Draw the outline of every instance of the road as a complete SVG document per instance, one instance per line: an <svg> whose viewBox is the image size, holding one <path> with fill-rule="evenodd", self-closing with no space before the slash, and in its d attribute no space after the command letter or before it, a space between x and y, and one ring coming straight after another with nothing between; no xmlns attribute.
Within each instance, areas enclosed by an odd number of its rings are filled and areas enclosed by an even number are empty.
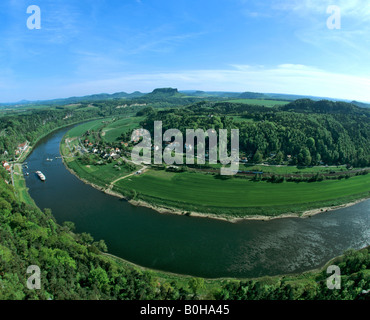
<svg viewBox="0 0 370 320"><path fill-rule="evenodd" d="M107 190L112 190L115 183L116 183L121 180L125 179L131 176L136 175L140 170L143 173L148 170L148 167L144 165L143 165L141 169L137 170L134 172L125 176L119 178L111 182ZM130 163L135 164L135 163L130 160L129 161L126 157L122 156L121 159Z"/></svg>

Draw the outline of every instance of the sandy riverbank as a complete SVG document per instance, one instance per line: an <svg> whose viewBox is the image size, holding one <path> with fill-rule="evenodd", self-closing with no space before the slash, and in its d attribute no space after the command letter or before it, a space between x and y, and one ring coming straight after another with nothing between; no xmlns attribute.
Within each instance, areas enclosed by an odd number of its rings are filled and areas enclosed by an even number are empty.
<svg viewBox="0 0 370 320"><path fill-rule="evenodd" d="M352 206L370 198L363 198L352 202L330 207L321 207L301 212L297 212L285 213L275 216L252 215L241 217L236 217L225 215L188 211L167 207L162 207L156 206L141 200L130 200L126 198L121 194L114 191L110 188L105 188L90 182L89 181L78 176L77 173L68 167L63 158L62 157L64 165L67 169L70 172L86 184L87 184L109 195L127 200L131 205L145 207L154 210L162 214L168 214L185 215L190 217L194 217L214 219L235 223L246 220L255 220L266 221L275 219L290 218L308 218L318 214Z"/></svg>
<svg viewBox="0 0 370 320"><path fill-rule="evenodd" d="M321 213L337 210L343 208L349 207L357 204L363 201L368 200L368 198L363 198L349 203L336 206L318 208L309 210L299 213L287 213L274 216L253 215L242 217L232 217L224 215L213 214L209 213L194 212L184 211L178 210L174 208L165 208L154 206L150 204L143 201L139 201L129 200L132 205L146 207L156 211L160 213L167 214L188 215L186 216L205 218L221 220L233 223L235 223L246 220L255 220L266 221L275 219L290 218L308 218ZM114 193L111 195L115 195Z"/></svg>
<svg viewBox="0 0 370 320"><path fill-rule="evenodd" d="M65 164L63 159L63 162L68 171L85 183L109 195L117 197L121 199L125 199L131 204L135 206L139 206L148 208L156 211L162 214L168 214L185 215L190 217L194 217L214 219L235 223L245 220L257 220L266 221L275 219L290 218L308 218L318 214L352 206L357 204L368 199L368 198L359 199L355 201L348 203L336 206L326 207L317 208L308 210L303 212L291 213L287 213L275 216L254 215L242 217L235 217L224 215L215 214L180 210L175 208L168 208L156 206L141 200L130 200L124 197L122 194L115 192L111 189L107 189L81 178L71 169Z"/></svg>

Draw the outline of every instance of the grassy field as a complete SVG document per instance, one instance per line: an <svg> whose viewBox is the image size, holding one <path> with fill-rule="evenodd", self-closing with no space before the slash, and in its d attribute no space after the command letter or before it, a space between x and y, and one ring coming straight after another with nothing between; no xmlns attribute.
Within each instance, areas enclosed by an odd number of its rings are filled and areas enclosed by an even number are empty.
<svg viewBox="0 0 370 320"><path fill-rule="evenodd" d="M272 107L276 105L285 105L289 103L290 102L285 101L273 100L253 99L237 99L233 100L230 100L226 102L241 103L242 103L254 105L264 106L268 107Z"/></svg>
<svg viewBox="0 0 370 320"><path fill-rule="evenodd" d="M93 165L87 166L83 165L75 159L68 162L68 166L80 177L104 188L109 187L110 183L115 180L125 176L133 172L122 166L120 171L114 167L117 163L113 162L109 164L98 166Z"/></svg>
<svg viewBox="0 0 370 320"><path fill-rule="evenodd" d="M96 109L98 107L90 106L84 108L80 108L81 104L77 103L76 104L72 104L61 106L46 104L41 105L33 104L28 104L16 106L6 106L0 107L0 116L2 116L6 114L18 113L22 114L25 113L30 113L33 111L38 110L36 111L43 110L62 110L60 109L69 110L74 110L78 109L79 111L86 110Z"/></svg>
<svg viewBox="0 0 370 320"><path fill-rule="evenodd" d="M130 118L125 118L115 121L104 127L102 131L103 135L103 139L109 143L118 141L117 140L117 139L122 133L133 130L140 127L139 123L145 119L145 117L128 117Z"/></svg>
<svg viewBox="0 0 370 320"><path fill-rule="evenodd" d="M359 197L370 196L369 176L360 176L345 180L326 181L311 183L304 182L300 183L287 183L275 184L267 182L254 182L249 180L230 178L232 179L221 179L216 176L191 173L171 173L163 171L150 171L140 176L136 176L117 182L115 190L124 193L134 189L140 199L154 204L175 207L185 211L193 211L240 215L256 214L275 215L287 212L298 212L323 206L337 205Z"/></svg>
<svg viewBox="0 0 370 320"><path fill-rule="evenodd" d="M86 131L91 130L97 131L98 130L115 130L116 134L120 135L119 130L123 132L123 126L125 128L136 125L139 121L138 119L134 120L130 118L120 119L114 122L114 118L105 118L107 119L102 119L91 121L75 127L68 131L62 140L60 148L62 156L65 156L64 160L67 165L71 169L80 177L104 188L108 187L112 181L113 181L129 174L133 171L123 165L118 167L114 167L118 164L118 161L112 161L112 163L107 163L103 165L84 165L75 157L71 157L70 151L65 141L66 138L73 139L69 144L71 148L80 144L77 138L84 134Z"/></svg>
<svg viewBox="0 0 370 320"><path fill-rule="evenodd" d="M321 173L321 174L334 172L339 173L344 172L348 172L345 165L339 166L327 166L329 167L323 166L303 167L293 165L287 166L289 165L279 165L281 166L273 165L263 165L243 164L239 164L239 170L244 171L252 171L268 173L279 175L300 174L311 174ZM211 168L218 169L224 166L220 163L215 164L207 164Z"/></svg>
<svg viewBox="0 0 370 320"><path fill-rule="evenodd" d="M22 168L21 164L15 164L13 168L14 168L14 172L13 177L14 181L14 185L18 198L23 202L30 205L35 205L35 204L28 192L28 189L26 185L26 182L23 175Z"/></svg>
<svg viewBox="0 0 370 320"><path fill-rule="evenodd" d="M305 174L320 173L341 172L348 171L345 166L335 166L331 167L319 166L308 167L290 166L275 166L253 165L240 165L239 170L256 171L277 174Z"/></svg>
<svg viewBox="0 0 370 320"><path fill-rule="evenodd" d="M218 177L217 175L187 172L179 173L174 173L158 170L151 170L139 176L135 175L116 182L113 189L127 197L145 201L158 206L176 208L182 211L193 211L235 216L258 215L273 216L290 212L302 212L310 209L334 206L370 196L369 176L356 176L349 179L335 180L326 180L319 182L287 182L283 183L257 182L245 179ZM120 171L116 166L116 161L101 166L93 165L84 165L75 158L65 158L66 164L82 178L105 188L109 187L112 181L134 172L122 166ZM74 128L67 133L65 137L74 138L79 137L88 130L100 130L105 133L102 137L108 142L113 142L126 130L131 130L139 125L143 118L132 118L95 120ZM322 167L302 168L294 166L284 166L240 165L239 170L258 171L277 174L306 174L325 173L346 171L346 167ZM61 149L64 155L69 154L63 138ZM78 143L76 139L71 144Z"/></svg>
<svg viewBox="0 0 370 320"><path fill-rule="evenodd" d="M105 126L107 121L108 122L112 121L112 117L107 119L100 119L84 123L69 130L66 135L65 138L70 138L79 137L83 135L86 131L91 130L99 130Z"/></svg>

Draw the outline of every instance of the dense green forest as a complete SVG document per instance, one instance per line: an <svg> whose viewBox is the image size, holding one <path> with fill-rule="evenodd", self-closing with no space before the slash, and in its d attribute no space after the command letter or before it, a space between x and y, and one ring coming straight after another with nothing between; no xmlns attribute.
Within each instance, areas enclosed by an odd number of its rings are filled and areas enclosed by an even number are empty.
<svg viewBox="0 0 370 320"><path fill-rule="evenodd" d="M95 95L80 99L74 98L65 99L61 101L78 104L59 105L59 100L51 101L50 106L40 107L23 105L25 106L10 107L5 111L1 111L0 116L0 158L8 159L13 157L17 146L25 141L29 141L31 145L35 143L39 137L44 135L56 128L89 119L101 117L118 116L126 116L134 113L148 105L155 109L179 106L183 106L199 100L199 98L189 97L179 93L176 89L168 89L156 89L152 93L145 95L137 93L130 94L120 93L109 95ZM106 101L102 99L109 97Z"/></svg>
<svg viewBox="0 0 370 320"><path fill-rule="evenodd" d="M35 206L26 204L18 199L13 186L6 183L10 175L0 167L0 300L25 299L124 299L236 299L364 299L369 296L362 292L368 289L370 257L369 250L349 251L337 261L342 271L342 290L328 290L326 284L327 275L325 270L297 276L286 276L248 280L208 280L190 277L170 276L144 270L104 254L108 249L103 240L94 240L91 235L74 233L73 223L67 222L59 226L49 209L42 211ZM369 165L369 112L357 108L349 111L345 107L343 112L323 112L292 103L288 109L263 107L229 103L199 102L183 108L160 110L151 107L126 109L118 107L122 100L81 104L75 108L59 107L52 109L28 111L20 114L3 115L0 119L0 153L3 157L6 149L11 157L18 144L27 140L33 143L41 136L60 126L99 117L127 115L128 112L139 112L147 116L146 127L153 129L150 122L161 119L165 128L177 128L181 130L188 128L239 128L241 135L241 150L246 153L260 153L263 158L272 152L282 152L284 157L290 154L299 162L314 164L320 159L328 163L351 163L357 165ZM42 290L29 290L25 284L29 275L26 271L29 265L38 265L42 272ZM313 107L314 102L305 101Z"/></svg>
<svg viewBox="0 0 370 320"><path fill-rule="evenodd" d="M369 287L369 277L370 254L368 248L360 251L350 250L342 257L334 261L342 270L342 290L328 290L326 282L328 276L325 271L310 273L299 276L276 277L248 280L208 280L197 278L176 276L162 277L154 272L142 270L105 255L101 253L108 250L103 240L95 241L88 233L77 234L73 232L73 223L67 222L61 226L57 224L50 210L41 211L36 207L20 202L15 195L13 187L4 182L7 173L0 168L0 300L41 299L66 300L95 299L145 300L152 299L164 300L183 299L221 299L244 300L275 299L284 300L307 299L364 299L369 296L363 292ZM27 288L26 281L29 276L26 272L29 265L38 265L41 271L41 290L31 290Z"/></svg>
<svg viewBox="0 0 370 320"><path fill-rule="evenodd" d="M342 102L320 101L316 102L306 99L293 102L287 105L273 108L226 102L200 102L185 108L159 111L149 107L141 111L139 115L147 115L147 119L143 123L144 127L153 132L153 121L162 121L164 130L175 128L180 130L185 135L186 129L239 129L240 137L240 152L257 163L276 154L275 163L279 164L288 158L292 160L290 164L294 165L298 164L306 166L323 164L334 165L347 164L360 167L370 166L370 110L357 107L351 104Z"/></svg>
<svg viewBox="0 0 370 320"><path fill-rule="evenodd" d="M273 153L277 164L289 158L292 165L317 165L321 163L330 165L347 164L359 167L370 166L370 110L349 103L328 101L314 101L307 99L296 100L284 106L268 107L228 102L199 101L199 98L188 97L174 89L155 89L149 94L129 100L116 99L93 102L84 102L73 108L66 106L31 110L20 114L11 114L0 117L0 157L7 151L8 155L13 156L17 145L25 141L35 142L37 138L58 127L97 117L118 116L136 112L141 116L145 114L148 118L142 125L152 132L155 119L163 121L163 129L175 128L185 133L185 129L239 129L241 155L252 157L256 156L255 160L267 159ZM130 108L122 108L123 103Z"/></svg>
<svg viewBox="0 0 370 320"><path fill-rule="evenodd" d="M3 115L0 119L0 158L13 158L16 147L21 143L28 141L33 145L40 137L59 127L66 126L75 123L81 122L89 119L113 116L126 116L139 108L137 106L129 108L117 108L123 102L119 101L107 101L92 103L82 103L76 106L61 106L54 108L50 108L30 110L23 112L19 114L15 113Z"/></svg>
<svg viewBox="0 0 370 320"><path fill-rule="evenodd" d="M94 241L91 235L85 233L79 234L73 234L73 223L66 223L62 226L58 225L49 210L42 211L37 208L18 201L14 194L13 187L5 183L6 173L1 168L0 193L0 299L55 299L59 300L72 299L148 299L178 298L184 294L179 288L171 295L168 291L172 292L170 283L159 284L150 272L143 272L136 268L121 265L113 259L103 255L99 252L107 251L104 241ZM26 286L26 280L30 275L26 273L27 267L31 265L38 265L42 272L41 280L42 286L41 290L29 290Z"/></svg>

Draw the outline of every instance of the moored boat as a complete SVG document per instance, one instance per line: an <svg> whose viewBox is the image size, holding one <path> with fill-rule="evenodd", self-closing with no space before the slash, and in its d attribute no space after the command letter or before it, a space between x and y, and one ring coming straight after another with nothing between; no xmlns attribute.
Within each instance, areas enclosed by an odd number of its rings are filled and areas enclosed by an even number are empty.
<svg viewBox="0 0 370 320"><path fill-rule="evenodd" d="M36 171L36 173L40 179L41 181L45 181L46 179L45 175L40 171Z"/></svg>

